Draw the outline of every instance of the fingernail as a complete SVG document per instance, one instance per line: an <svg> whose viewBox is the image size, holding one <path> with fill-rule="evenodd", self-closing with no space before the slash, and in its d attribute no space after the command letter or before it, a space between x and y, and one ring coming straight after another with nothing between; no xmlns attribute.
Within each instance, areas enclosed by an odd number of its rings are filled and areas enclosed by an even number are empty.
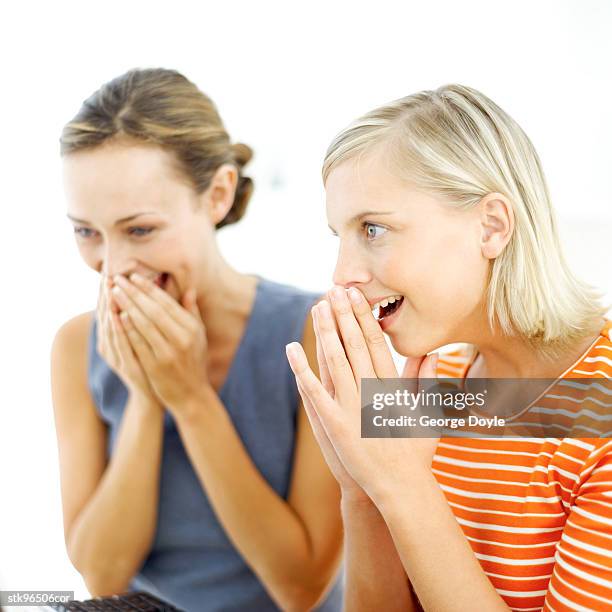
<svg viewBox="0 0 612 612"><path fill-rule="evenodd" d="M116 285L111 289L111 291L114 295L118 296L122 295L122 290L120 286Z"/></svg>
<svg viewBox="0 0 612 612"><path fill-rule="evenodd" d="M296 350L295 343L291 343L286 345L286 354L289 362L292 367L295 365L295 361L297 358L297 354Z"/></svg>
<svg viewBox="0 0 612 612"><path fill-rule="evenodd" d="M115 275L113 278L113 280L116 284L124 286L127 282L127 279L121 275Z"/></svg>
<svg viewBox="0 0 612 612"><path fill-rule="evenodd" d="M136 283L140 283L144 281L144 278L137 273L132 273L129 278L130 278L131 281Z"/></svg>
<svg viewBox="0 0 612 612"><path fill-rule="evenodd" d="M362 295L361 294L356 288L352 287L348 290L349 299L350 299L352 303L357 304L361 303L362 299Z"/></svg>

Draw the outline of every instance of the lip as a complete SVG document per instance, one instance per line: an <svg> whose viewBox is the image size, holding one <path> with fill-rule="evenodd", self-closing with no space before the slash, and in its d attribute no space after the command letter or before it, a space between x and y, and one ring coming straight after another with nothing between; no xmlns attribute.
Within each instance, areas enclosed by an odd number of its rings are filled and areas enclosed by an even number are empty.
<svg viewBox="0 0 612 612"><path fill-rule="evenodd" d="M405 303L405 297L398 309L391 314L378 321L379 324L384 333L388 329L394 323Z"/></svg>

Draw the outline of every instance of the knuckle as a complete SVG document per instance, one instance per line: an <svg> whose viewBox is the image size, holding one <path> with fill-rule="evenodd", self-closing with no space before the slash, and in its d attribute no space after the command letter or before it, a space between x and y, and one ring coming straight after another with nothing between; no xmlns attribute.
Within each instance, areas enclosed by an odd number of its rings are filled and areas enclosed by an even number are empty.
<svg viewBox="0 0 612 612"><path fill-rule="evenodd" d="M367 343L372 346L376 346L378 345L385 344L386 342L383 334L379 332L372 332L367 334L366 339Z"/></svg>
<svg viewBox="0 0 612 612"><path fill-rule="evenodd" d="M185 352L186 351L190 348L192 343L190 338L179 338L177 342L177 347L181 352Z"/></svg>
<svg viewBox="0 0 612 612"><path fill-rule="evenodd" d="M333 367L337 369L343 368L347 366L348 362L344 353L340 352L335 352L330 355L330 362Z"/></svg>
<svg viewBox="0 0 612 612"><path fill-rule="evenodd" d="M352 348L358 350L365 348L364 342L363 341L360 337L356 336L353 336L348 339L348 345Z"/></svg>
<svg viewBox="0 0 612 612"><path fill-rule="evenodd" d="M170 351L164 351L160 353L158 359L158 363L161 367L166 368L173 364L176 358L174 352Z"/></svg>
<svg viewBox="0 0 612 612"><path fill-rule="evenodd" d="M341 303L339 304L335 304L334 307L337 313L343 316L347 315L352 314L352 309L349 304Z"/></svg>
<svg viewBox="0 0 612 612"><path fill-rule="evenodd" d="M363 316L372 315L372 311L370 308L368 303L364 301L358 305L354 306L355 311L358 315Z"/></svg>

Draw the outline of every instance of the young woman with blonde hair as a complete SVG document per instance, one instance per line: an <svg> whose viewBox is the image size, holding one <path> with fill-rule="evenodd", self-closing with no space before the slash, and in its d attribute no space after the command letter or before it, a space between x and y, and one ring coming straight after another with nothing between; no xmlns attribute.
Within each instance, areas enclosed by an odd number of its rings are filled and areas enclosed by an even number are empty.
<svg viewBox="0 0 612 612"><path fill-rule="evenodd" d="M52 387L59 448L65 537L69 557L94 596L137 589L149 591L185 610L338 610L341 598L339 583L333 581L341 558L342 538L338 485L326 466L303 409L284 352L285 343L302 338L314 358L314 336L308 310L319 296L232 269L218 250L214 231L241 218L253 186L242 170L252 153L245 145L232 144L212 101L182 75L169 69L132 70L104 85L88 99L62 132L61 143L68 208L81 257L102 277L97 311L72 319L59 330L52 351Z"/></svg>
<svg viewBox="0 0 612 612"><path fill-rule="evenodd" d="M289 344L286 351L320 446L341 487L345 526L346 610L486 610L612 610L612 441L604 437L388 439L360 437L360 380L398 376L382 332L407 360L402 375L406 378L546 378L563 382L570 378L601 379L602 406L610 405L612 365L612 327L594 291L572 275L563 258L549 195L538 156L524 132L502 109L478 91L457 84L405 97L368 113L340 133L328 149L323 171L330 228L341 238L333 288L325 300L313 308L321 381L313 373L299 344ZM444 353L437 349L452 343L467 343L465 349ZM540 407L517 402L515 407L522 416ZM567 411L566 401L553 399L553 408Z"/></svg>

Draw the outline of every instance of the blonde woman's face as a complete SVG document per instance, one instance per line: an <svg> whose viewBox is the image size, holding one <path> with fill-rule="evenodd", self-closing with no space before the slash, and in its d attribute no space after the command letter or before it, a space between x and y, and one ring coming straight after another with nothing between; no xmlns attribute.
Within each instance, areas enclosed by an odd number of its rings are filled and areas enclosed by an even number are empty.
<svg viewBox="0 0 612 612"><path fill-rule="evenodd" d="M67 155L64 159L64 183L68 206L68 215L74 226L75 237L80 254L89 267L109 277L137 272L152 280L177 299L201 277L214 245L214 229L205 206L197 206L195 190L177 173L170 154L159 147L143 145L127 145L114 143Z"/></svg>
<svg viewBox="0 0 612 612"><path fill-rule="evenodd" d="M486 319L483 301L490 262L481 252L482 226L477 212L454 209L435 197L417 190L394 176L386 167L382 156L374 154L342 163L331 172L326 182L327 210L329 225L339 238L339 251L333 282L344 287L356 286L372 305L390 296L401 296L390 308L397 308L379 321L399 354L419 356L448 343L461 341Z"/></svg>

